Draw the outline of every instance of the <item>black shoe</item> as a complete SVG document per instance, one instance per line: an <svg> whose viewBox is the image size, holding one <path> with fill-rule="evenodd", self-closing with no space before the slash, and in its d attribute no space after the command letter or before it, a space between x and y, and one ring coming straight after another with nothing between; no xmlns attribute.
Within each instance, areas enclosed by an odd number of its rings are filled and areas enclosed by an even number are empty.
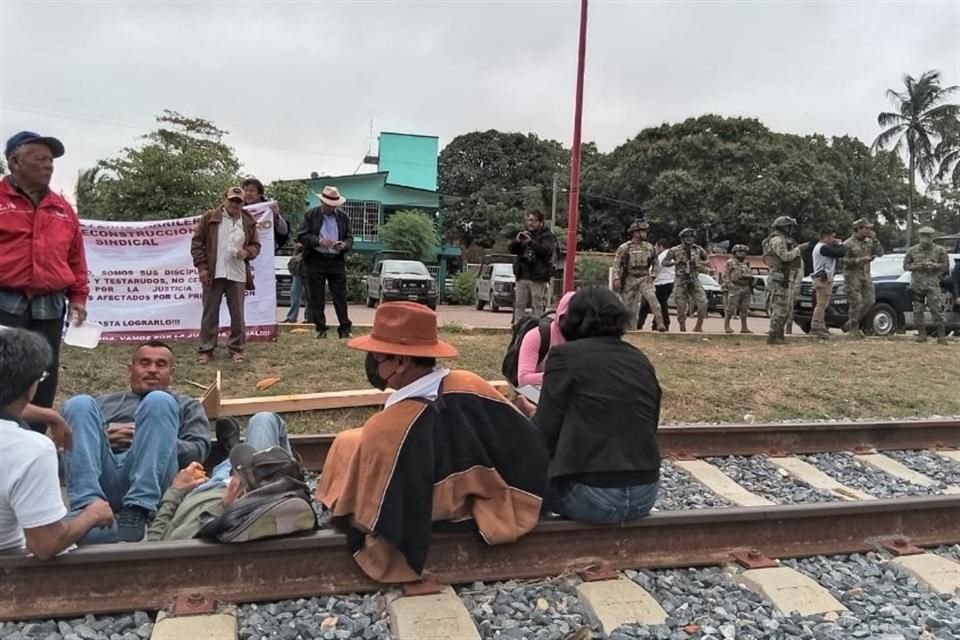
<svg viewBox="0 0 960 640"><path fill-rule="evenodd" d="M137 506L124 506L120 511L116 518L118 540L124 542L140 542L144 537L148 516L148 512L142 508Z"/></svg>
<svg viewBox="0 0 960 640"><path fill-rule="evenodd" d="M215 432L217 440L226 456L228 456L233 447L240 443L241 439L241 428L239 422L235 419L231 417L221 417L216 420L215 425Z"/></svg>
<svg viewBox="0 0 960 640"><path fill-rule="evenodd" d="M326 330L322 330L324 331L317 331L316 335L316 339L325 339L327 338L327 334Z"/></svg>
<svg viewBox="0 0 960 640"><path fill-rule="evenodd" d="M343 339L349 339L352 337L350 329L338 329L338 338Z"/></svg>

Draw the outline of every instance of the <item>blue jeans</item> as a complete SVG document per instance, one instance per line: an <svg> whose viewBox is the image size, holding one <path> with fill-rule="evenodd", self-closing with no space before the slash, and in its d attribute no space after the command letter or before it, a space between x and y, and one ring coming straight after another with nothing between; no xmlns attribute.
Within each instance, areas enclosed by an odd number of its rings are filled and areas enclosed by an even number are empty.
<svg viewBox="0 0 960 640"><path fill-rule="evenodd" d="M657 498L659 482L648 484L625 487L594 487L574 482L562 481L556 485L556 503L552 508L565 517L575 521L594 524L621 523L641 518L649 514Z"/></svg>
<svg viewBox="0 0 960 640"><path fill-rule="evenodd" d="M268 412L260 412L251 417L248 423L244 442L257 450L280 447L291 453L286 424L278 414ZM229 483L232 468L228 458L215 466L208 481L194 488L192 493L223 487Z"/></svg>
<svg viewBox="0 0 960 640"><path fill-rule="evenodd" d="M299 312L303 287L302 277L299 275L293 275L292 278L290 294L290 307L286 319L287 322L293 323L297 321L299 317Z"/></svg>
<svg viewBox="0 0 960 640"><path fill-rule="evenodd" d="M153 514L158 507L163 493L169 486L178 470L177 447L180 418L179 406L172 395L163 391L152 391L142 398L135 413L135 435L128 450L116 453L111 449L106 433L107 426L94 398L84 395L73 397L64 404L62 414L74 432L74 448L66 457L70 508L75 511L98 498L106 500L115 512L126 506L137 506Z"/></svg>

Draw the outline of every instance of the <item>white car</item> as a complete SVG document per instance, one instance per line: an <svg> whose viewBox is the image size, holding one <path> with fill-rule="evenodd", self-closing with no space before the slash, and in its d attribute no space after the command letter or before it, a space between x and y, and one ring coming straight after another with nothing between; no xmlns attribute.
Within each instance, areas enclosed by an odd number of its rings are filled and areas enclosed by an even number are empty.
<svg viewBox="0 0 960 640"><path fill-rule="evenodd" d="M489 303L491 312L497 312L502 307L512 307L514 303L515 276L512 263L498 262L496 263L482 264L477 280L475 293L477 310L481 310Z"/></svg>
<svg viewBox="0 0 960 640"><path fill-rule="evenodd" d="M408 301L422 303L432 309L436 310L438 295L435 281L424 264L415 260L405 260L385 259L376 263L371 274L366 278L367 290L367 306L371 308L386 301Z"/></svg>

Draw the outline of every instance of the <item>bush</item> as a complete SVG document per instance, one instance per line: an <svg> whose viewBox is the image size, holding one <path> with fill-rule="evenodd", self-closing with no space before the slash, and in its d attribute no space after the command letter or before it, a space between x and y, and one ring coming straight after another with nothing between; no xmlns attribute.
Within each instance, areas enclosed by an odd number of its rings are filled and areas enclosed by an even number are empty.
<svg viewBox="0 0 960 640"><path fill-rule="evenodd" d="M610 265L608 261L595 257L590 256L581 258L576 261L575 276L578 287L585 287L593 285L601 285L606 286L608 283L608 276Z"/></svg>
<svg viewBox="0 0 960 640"><path fill-rule="evenodd" d="M405 210L394 213L387 222L380 227L380 237L390 250L408 251L414 258L427 262L431 262L433 258L433 249L438 243L438 236L433 220L427 215L419 211L411 210Z"/></svg>
<svg viewBox="0 0 960 640"><path fill-rule="evenodd" d="M465 271L454 276L452 286L447 289L445 296L445 303L453 305L471 305L475 303L475 289L477 276L474 272Z"/></svg>
<svg viewBox="0 0 960 640"><path fill-rule="evenodd" d="M369 274L371 267L369 255L365 255L359 252L351 251L345 255L346 268L347 290L347 298L349 303L357 304L366 302L366 278Z"/></svg>

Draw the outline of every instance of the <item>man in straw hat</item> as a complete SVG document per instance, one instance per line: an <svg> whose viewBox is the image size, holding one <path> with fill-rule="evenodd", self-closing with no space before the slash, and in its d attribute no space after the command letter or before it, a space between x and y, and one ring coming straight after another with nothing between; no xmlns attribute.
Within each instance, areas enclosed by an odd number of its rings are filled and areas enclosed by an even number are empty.
<svg viewBox="0 0 960 640"><path fill-rule="evenodd" d="M339 208L347 201L335 187L326 185L318 196L322 204L307 211L300 226L297 239L303 247L303 265L310 309L318 338L325 338L328 330L324 311L326 286L328 282L339 324L338 333L339 338L349 338L352 324L348 315L345 255L352 247L353 242L348 215Z"/></svg>
<svg viewBox="0 0 960 640"><path fill-rule="evenodd" d="M365 368L368 380L375 387L396 389L386 400L384 409L370 418L362 428L340 433L331 446L315 498L331 511L334 524L348 530L348 540L357 563L368 576L385 583L409 582L421 578L433 528L476 529L489 545L513 542L536 526L546 485L548 457L543 440L536 428L482 378L468 371L437 368L435 359L457 357L457 349L438 338L436 314L425 306L409 302L384 303L377 309L371 334L352 339L347 346L367 352Z"/></svg>

